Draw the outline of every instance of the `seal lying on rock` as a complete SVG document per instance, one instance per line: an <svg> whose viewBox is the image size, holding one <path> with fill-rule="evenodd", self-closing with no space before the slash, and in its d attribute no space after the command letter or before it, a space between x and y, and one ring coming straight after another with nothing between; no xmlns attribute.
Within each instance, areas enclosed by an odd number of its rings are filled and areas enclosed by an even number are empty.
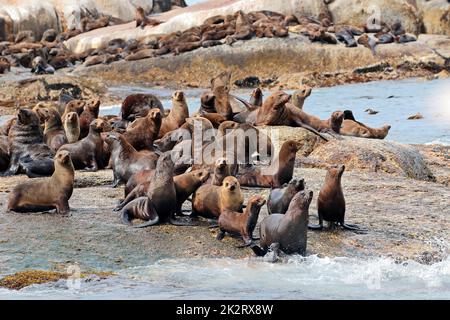
<svg viewBox="0 0 450 320"><path fill-rule="evenodd" d="M243 238L244 244L243 246L251 246L253 239L253 232L256 226L261 208L266 202L261 196L256 195L251 197L248 201L245 211L243 213L231 211L227 209L223 210L218 220L220 230L217 236L218 241L224 238L226 232L233 234L239 235Z"/></svg>
<svg viewBox="0 0 450 320"><path fill-rule="evenodd" d="M109 146L111 153L111 161L114 178L113 187L117 187L121 182L126 183L133 174L139 171L153 169L156 167L156 163L158 159L158 155L155 153L147 150L137 151L120 133L108 133L106 136L105 141Z"/></svg>
<svg viewBox="0 0 450 320"><path fill-rule="evenodd" d="M103 160L103 141L101 137L101 132L103 132L106 126L106 122L100 119L95 119L90 125L89 135L81 140L74 143L63 145L59 150L69 150L75 169L85 169L91 171L96 171L104 167Z"/></svg>
<svg viewBox="0 0 450 320"><path fill-rule="evenodd" d="M57 214L68 214L70 210L69 201L73 191L74 179L74 168L68 151L59 151L56 155L54 160L55 166L55 170L53 174L50 178L45 178L28 181L17 185L12 191L9 196L8 207L8 211L25 212L36 212L56 209Z"/></svg>
<svg viewBox="0 0 450 320"><path fill-rule="evenodd" d="M391 127L390 125L386 125L380 128L372 128L358 121L354 118L353 113L349 110L344 110L344 119L340 131L341 135L367 138L380 139L384 139L388 134Z"/></svg>
<svg viewBox="0 0 450 320"><path fill-rule="evenodd" d="M269 214L279 213L280 214L285 214L293 197L299 192L305 189L304 178L299 180L293 180L279 188L272 189L268 199L267 204Z"/></svg>
<svg viewBox="0 0 450 320"><path fill-rule="evenodd" d="M53 160L54 152L45 144L38 117L36 113L31 110L25 109L20 109L17 113L17 119L13 122L8 134L8 140L10 155L10 161L8 169L2 175L6 176L24 172L29 177L49 176L53 174L54 168Z"/></svg>
<svg viewBox="0 0 450 320"><path fill-rule="evenodd" d="M319 219L319 226L308 226L314 230L319 230L323 229L323 220L329 222L331 228L337 224L348 230L361 230L358 226L354 225L345 224L345 213L346 205L341 183L341 179L345 169L344 165L335 165L328 168L324 184L320 191L317 203Z"/></svg>
<svg viewBox="0 0 450 320"><path fill-rule="evenodd" d="M313 192L305 190L296 194L292 200L286 213L284 214L273 214L267 217L261 222L260 229L260 246L254 245L251 247L257 256L264 256L268 251L269 247L273 244L279 244L279 248L286 254L298 254L302 255L306 254L309 207L313 197Z"/></svg>
<svg viewBox="0 0 450 320"><path fill-rule="evenodd" d="M296 154L301 147L300 143L290 140L284 142L281 148L277 159L275 159L269 167L263 170L259 169L254 169L238 176L238 181L242 186L255 187L259 187L270 188L268 187L279 188L284 184L289 182L292 178L295 162Z"/></svg>

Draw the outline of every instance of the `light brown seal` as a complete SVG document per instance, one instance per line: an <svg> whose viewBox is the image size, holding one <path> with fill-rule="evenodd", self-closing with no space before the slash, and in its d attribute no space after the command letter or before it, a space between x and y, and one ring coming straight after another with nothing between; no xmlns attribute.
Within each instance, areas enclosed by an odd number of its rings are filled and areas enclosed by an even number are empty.
<svg viewBox="0 0 450 320"><path fill-rule="evenodd" d="M100 105L100 100L98 99L92 99L88 100L83 108L83 110L79 117L80 127L80 139L81 139L87 136L89 132L90 125L94 120L98 118Z"/></svg>
<svg viewBox="0 0 450 320"><path fill-rule="evenodd" d="M352 136L366 138L380 139L384 139L388 134L391 127L390 125L386 125L380 128L372 128L358 121L354 118L353 113L349 110L344 110L344 119L340 130L340 134L347 136Z"/></svg>
<svg viewBox="0 0 450 320"><path fill-rule="evenodd" d="M162 116L160 110L156 108L152 108L144 118L137 119L127 127L126 131L123 135L127 140L137 151L145 149L148 150L153 150L153 142L157 139L160 129L162 121Z"/></svg>
<svg viewBox="0 0 450 320"><path fill-rule="evenodd" d="M207 185L201 186L194 194L192 202L192 216L202 216L208 218L218 218L223 210L227 209L232 211L241 212L244 198L238 181L235 177L229 176L224 179L221 186Z"/></svg>
<svg viewBox="0 0 450 320"><path fill-rule="evenodd" d="M8 207L8 211L25 212L35 212L56 209L57 214L68 214L70 210L69 201L73 191L74 179L74 168L68 151L58 151L54 159L55 169L53 175L49 178L35 179L16 185L9 196Z"/></svg>
<svg viewBox="0 0 450 320"><path fill-rule="evenodd" d="M261 208L266 203L265 199L261 196L256 195L251 197L248 201L245 211L242 213L224 209L218 219L219 228L220 230L217 236L217 240L222 240L227 232L234 235L240 235L243 239L244 243L242 247L251 245L253 241L253 232L256 226Z"/></svg>
<svg viewBox="0 0 450 320"><path fill-rule="evenodd" d="M64 128L68 142L69 143L73 143L79 140L80 132L80 128L79 117L77 113L75 112L71 112L66 115L66 117L64 123Z"/></svg>
<svg viewBox="0 0 450 320"><path fill-rule="evenodd" d="M181 91L175 91L172 96L172 108L169 113L169 115L163 118L161 126L158 137L159 138L163 137L167 133L181 127L189 116L189 112L187 104L184 93Z"/></svg>
<svg viewBox="0 0 450 320"><path fill-rule="evenodd" d="M64 130L59 112L55 109L51 108L44 108L44 118L45 122L44 131L44 141L52 150L56 151L63 145L68 143L68 141Z"/></svg>

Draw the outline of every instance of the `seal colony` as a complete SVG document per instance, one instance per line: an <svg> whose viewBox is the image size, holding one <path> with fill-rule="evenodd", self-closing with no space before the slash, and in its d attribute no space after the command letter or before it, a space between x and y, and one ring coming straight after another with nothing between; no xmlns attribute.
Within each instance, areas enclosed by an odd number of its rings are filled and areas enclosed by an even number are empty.
<svg viewBox="0 0 450 320"><path fill-rule="evenodd" d="M239 10L233 14L213 16L207 19L200 25L181 31L154 36L140 40L132 39L126 41L120 38L112 39L108 44L96 49L89 49L81 53L74 54L65 47L64 41L81 33L111 25L122 23L107 16L93 17L85 17L81 19L79 27L59 34L54 29L50 29L45 32L41 40L36 39L32 31L21 31L0 43L0 74L10 71L11 66L20 66L31 69L33 73L40 74L54 73L58 69L70 67L81 64L85 67L101 64L108 64L123 59L130 61L171 54L176 55L202 48L224 45L232 45L237 41L245 41L255 38L283 38L288 37L292 34L299 34L307 38L312 42L318 42L328 45L335 45L341 43L350 48L360 45L368 48L376 56L376 46L392 43L405 43L417 40L415 35L407 34L399 20L391 25L381 21L373 26L369 21L366 25L355 26L334 24L330 14L325 13L318 17L306 16L285 15L271 11L265 10L245 13ZM151 28L163 22L158 20L158 16L146 16L143 7L136 8L135 23L136 28Z"/></svg>
<svg viewBox="0 0 450 320"><path fill-rule="evenodd" d="M350 110L334 111L329 120L322 120L304 111L308 109L305 100L313 93L310 87L304 87L292 96L282 91L275 91L264 98L260 89L254 90L249 101L236 99L231 92L230 73L221 73L212 79L210 91L201 95L197 112L189 114L184 93L178 90L172 94L172 108L164 109L158 97L151 95L131 95L125 98L119 115L99 116L100 99L78 100L66 97L58 104L38 104L32 109L21 108L1 129L3 175L25 173L31 178L40 177L15 186L10 195L7 209L18 212L31 212L55 209L58 214L70 214L69 200L72 194L76 170L96 171L107 167L113 170L113 187L126 184L124 198L114 210L119 213L120 221L126 225L141 228L166 223L182 226L198 225L199 219L208 219L219 231L217 239L222 240L226 234L243 237L242 247L250 247L259 257L274 249L275 257L279 252L305 254L306 250L310 203L314 194L300 177L293 176L297 153L302 145L301 141L288 140L276 151L271 139L259 129L261 125L288 125L307 128L321 141L340 138L345 121L350 121L360 130L348 130L344 133L368 138L366 131L371 133L371 138L382 138L388 133L376 135L377 131L355 120ZM309 225L310 230L324 230L323 221L329 222L331 228L338 226L351 231L362 232L363 228L346 223L344 193L341 181L345 166L330 166L323 186L317 196L319 225ZM242 188L272 188L268 199L258 196L251 197L245 204ZM260 222L260 244L254 234L261 209L266 203L270 215ZM192 203L192 210L181 210L188 200ZM85 127L88 131L82 134L80 127ZM238 114L241 122L233 121Z"/></svg>

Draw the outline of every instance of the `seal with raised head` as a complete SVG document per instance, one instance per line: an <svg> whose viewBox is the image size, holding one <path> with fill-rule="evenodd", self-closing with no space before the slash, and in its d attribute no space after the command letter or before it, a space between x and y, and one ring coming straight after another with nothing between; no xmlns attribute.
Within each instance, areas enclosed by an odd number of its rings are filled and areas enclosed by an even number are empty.
<svg viewBox="0 0 450 320"><path fill-rule="evenodd" d="M75 112L71 112L66 115L66 117L64 121L64 128L68 142L69 143L73 143L79 140L80 134L80 128L79 117L77 113Z"/></svg>
<svg viewBox="0 0 450 320"><path fill-rule="evenodd" d="M157 138L161 127L162 119L161 111L156 108L152 108L144 118L137 119L127 127L126 131L123 135L132 146L137 150L141 150L145 149L149 150L153 150L153 143Z"/></svg>
<svg viewBox="0 0 450 320"><path fill-rule="evenodd" d="M218 218L223 210L227 209L232 211L241 212L244 199L238 180L234 177L230 176L224 179L221 186L208 185L204 185L197 189L197 190L194 194L192 201L192 217L199 216L209 218Z"/></svg>
<svg viewBox="0 0 450 320"><path fill-rule="evenodd" d="M54 153L44 142L43 134L41 130L39 118L36 113L31 110L25 109L19 109L15 121L13 121L8 133L8 146L10 154L10 162L6 171L1 174L4 176L13 175L19 173L25 173L29 177L51 176L54 171L53 157Z"/></svg>
<svg viewBox="0 0 450 320"><path fill-rule="evenodd" d="M58 151L54 159L55 169L54 173L50 178L34 179L17 185L12 191L9 196L8 207L8 211L23 212L35 212L51 210L56 208L57 214L68 214L70 210L69 201L73 191L74 181L74 168L68 151Z"/></svg>
<svg viewBox="0 0 450 320"><path fill-rule="evenodd" d="M59 113L56 109L50 108L43 109L45 122L44 129L44 140L47 145L55 152L63 145L68 143L68 140L66 136L65 131L62 124L61 117Z"/></svg>
<svg viewBox="0 0 450 320"><path fill-rule="evenodd" d="M344 119L340 131L340 135L360 137L364 138L383 139L387 136L391 127L390 125L385 125L380 128L372 128L356 120L351 110L344 110Z"/></svg>
<svg viewBox="0 0 450 320"><path fill-rule="evenodd" d="M242 247L249 246L253 243L253 232L256 226L261 208L266 202L262 196L256 195L249 199L245 210L243 213L232 211L227 209L223 210L218 220L219 228L220 230L217 236L218 241L224 238L226 232L233 234L240 235L243 239L244 243Z"/></svg>
<svg viewBox="0 0 450 320"><path fill-rule="evenodd" d="M296 154L301 147L300 143L289 139L288 141L284 142L280 150L278 157L273 161L269 167L262 170L258 168L254 168L238 176L239 183L243 186L253 187L274 188L278 188L292 179L294 169Z"/></svg>
<svg viewBox="0 0 450 320"><path fill-rule="evenodd" d="M299 192L305 189L304 179L298 179L300 180L293 179L289 183L284 185L280 188L276 188L271 190L267 203L268 210L269 214L274 214L276 213L281 214L285 214L293 197Z"/></svg>
<svg viewBox="0 0 450 320"><path fill-rule="evenodd" d="M263 256L267 253L270 246L274 244L279 244L279 248L286 254L298 254L302 255L306 254L308 222L309 214L309 207L313 197L313 192L305 190L297 193L292 200L286 213L284 214L273 214L268 216L261 222L260 229L260 246L252 245L251 247L257 256Z"/></svg>
<svg viewBox="0 0 450 320"><path fill-rule="evenodd" d="M79 138L81 139L87 136L89 132L90 126L90 125L94 120L98 118L100 105L100 100L98 99L91 99L86 102L82 112L79 117L80 127L80 136Z"/></svg>
<svg viewBox="0 0 450 320"><path fill-rule="evenodd" d="M120 113L123 120L133 121L137 118L146 117L150 110L154 108L158 108L163 116L164 114L164 109L162 104L160 100L155 96L151 94L133 94L126 97L122 103Z"/></svg>
<svg viewBox="0 0 450 320"><path fill-rule="evenodd" d="M147 150L137 151L121 134L112 132L106 134L105 142L108 144L111 155L110 160L114 176L113 187L117 187L121 183L126 183L133 174L140 171L153 169L156 167L156 163L158 159L158 155L155 153Z"/></svg>
<svg viewBox="0 0 450 320"><path fill-rule="evenodd" d="M160 24L161 23L159 20L147 17L143 8L142 7L138 7L137 6L135 15L136 27L141 27L139 28L144 29L147 25L151 26L155 26Z"/></svg>
<svg viewBox="0 0 450 320"><path fill-rule="evenodd" d="M361 230L358 226L346 224L345 221L346 203L342 188L341 181L342 176L345 170L345 165L333 165L328 168L324 183L319 193L317 203L319 219L319 225L315 226L309 226L310 229L317 230L323 229L323 220L329 222L330 228L334 228L335 225L339 225L348 230Z"/></svg>
<svg viewBox="0 0 450 320"><path fill-rule="evenodd" d="M292 104L298 108L303 110L304 103L307 98L311 95L312 91L310 87L305 85L301 85L299 89L295 91L294 92L291 97L290 102Z"/></svg>
<svg viewBox="0 0 450 320"><path fill-rule="evenodd" d="M134 227L140 228L151 226L160 223L169 222L176 225L193 225L191 224L181 223L175 219L175 215L177 208L177 198L175 185L173 175L174 164L171 158L171 152L165 152L158 160L154 174L150 177L149 186L146 196L137 198L125 205L121 211L122 222L129 225L132 225L132 220L137 218L148 221Z"/></svg>
<svg viewBox="0 0 450 320"><path fill-rule="evenodd" d="M91 171L96 171L104 167L103 160L103 141L101 137L101 132L103 132L106 127L106 122L100 119L95 119L90 125L90 130L88 135L84 138L74 143L63 145L59 150L69 150L75 169L85 169Z"/></svg>
<svg viewBox="0 0 450 320"><path fill-rule="evenodd" d="M165 134L178 128L184 124L187 118L189 118L189 112L187 104L184 93L181 91L175 91L172 96L172 108L170 111L168 116L163 118L161 126L158 137L159 138L163 137Z"/></svg>

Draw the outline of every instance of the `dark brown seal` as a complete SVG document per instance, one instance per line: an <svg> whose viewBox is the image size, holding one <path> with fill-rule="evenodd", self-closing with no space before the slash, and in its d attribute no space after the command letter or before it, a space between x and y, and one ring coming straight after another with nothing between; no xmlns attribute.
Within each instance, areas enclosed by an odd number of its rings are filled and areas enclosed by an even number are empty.
<svg viewBox="0 0 450 320"><path fill-rule="evenodd" d="M263 94L261 89L259 88L257 88L252 91L249 102L251 105L259 107L262 105L263 101Z"/></svg>
<svg viewBox="0 0 450 320"><path fill-rule="evenodd" d="M133 94L126 97L122 103L121 110L121 117L125 120L132 121L138 118L142 117L146 117L149 111L154 108L158 108L163 116L164 112L164 108L160 100L155 96L151 94Z"/></svg>
<svg viewBox="0 0 450 320"><path fill-rule="evenodd" d="M313 197L313 192L304 190L296 194L292 200L286 213L284 214L273 214L268 216L261 222L260 229L260 246L254 245L251 247L257 256L264 256L267 252L269 247L273 244L279 244L279 248L286 254L298 254L302 255L306 254L308 222L309 214L309 207Z"/></svg>
<svg viewBox="0 0 450 320"><path fill-rule="evenodd" d="M13 175L19 173L25 173L30 177L51 176L54 170L53 159L54 153L44 142L44 138L40 126L39 118L36 113L31 110L25 109L19 109L16 118L11 127L8 134L8 143L10 155L10 161L8 169L1 175Z"/></svg>
<svg viewBox="0 0 450 320"><path fill-rule="evenodd" d="M80 135L79 139L81 139L87 136L89 132L90 125L94 120L98 118L100 105L100 100L98 99L91 99L86 102L82 112L79 117L80 127Z"/></svg>
<svg viewBox="0 0 450 320"><path fill-rule="evenodd" d="M106 122L102 120L98 119L91 122L89 134L84 138L74 143L63 145L59 150L69 150L75 169L85 169L91 171L96 171L104 167L103 160L103 141L101 137L101 133L106 127Z"/></svg>
<svg viewBox="0 0 450 320"><path fill-rule="evenodd" d="M135 173L144 170L155 169L158 156L156 153L147 150L137 151L120 133L108 133L104 141L109 145L109 149L111 153L111 162L114 178L113 187L117 187L121 183L127 183L128 179Z"/></svg>
<svg viewBox="0 0 450 320"><path fill-rule="evenodd" d="M189 112L187 104L184 93L181 91L175 91L172 96L172 108L170 111L168 116L163 118L161 126L158 137L159 138L163 137L167 133L176 129L182 126L185 122L188 117L189 119Z"/></svg>
<svg viewBox="0 0 450 320"><path fill-rule="evenodd" d="M241 212L244 198L238 181L235 177L229 176L223 180L222 186L206 185L201 186L194 194L192 202L192 216L201 216L209 218L218 218L223 210L227 209L232 211Z"/></svg>
<svg viewBox="0 0 450 320"><path fill-rule="evenodd" d="M147 25L151 26L155 26L160 24L161 23L159 20L147 17L146 17L144 9L141 7L137 7L135 15L136 27L141 27L139 28L144 29Z"/></svg>
<svg viewBox="0 0 450 320"><path fill-rule="evenodd" d="M253 232L256 226L261 208L266 202L263 197L257 195L251 197L248 201L245 211L242 213L224 209L219 217L218 222L220 230L217 236L217 240L222 240L227 232L235 235L239 235L243 238L244 244L243 246L250 246L253 242Z"/></svg>
<svg viewBox="0 0 450 320"><path fill-rule="evenodd" d="M174 164L171 158L171 152L165 152L158 160L156 168L150 179L148 191L146 196L138 198L125 205L121 211L122 222L131 226L131 221L136 218L148 221L137 226L139 228L151 226L160 223L169 222L176 225L192 225L190 224L185 224L175 220L175 215L177 208L177 198L173 175Z"/></svg>
<svg viewBox="0 0 450 320"><path fill-rule="evenodd" d="M69 143L64 130L59 112L56 109L50 108L43 109L44 113L45 126L44 127L44 140L47 145L55 152L63 145Z"/></svg>
<svg viewBox="0 0 450 320"><path fill-rule="evenodd" d="M284 142L281 148L278 156L271 164L268 168L262 169L257 168L249 171L239 176L238 179L242 186L271 188L279 188L284 184L289 182L292 178L294 169L296 153L301 147L300 143L290 140Z"/></svg>
<svg viewBox="0 0 450 320"><path fill-rule="evenodd" d="M310 226L311 229L315 230L319 230L323 229L323 220L329 222L330 228L334 228L335 225L339 225L348 230L360 230L359 226L346 224L345 219L346 203L342 188L341 181L342 176L345 170L345 165L335 165L328 168L324 184L320 191L317 203L319 219L319 226Z"/></svg>
<svg viewBox="0 0 450 320"><path fill-rule="evenodd" d="M276 213L281 214L285 214L293 197L299 192L305 189L304 179L296 180L295 179L284 185L280 188L276 188L271 190L267 203L268 210L269 214L274 214Z"/></svg>
<svg viewBox="0 0 450 320"><path fill-rule="evenodd" d="M68 151L58 151L54 159L55 169L53 175L49 178L38 179L25 182L17 185L12 191L9 196L8 207L8 211L25 212L35 212L56 209L57 214L68 214L70 210L69 201L73 191L74 179L74 168Z"/></svg>
<svg viewBox="0 0 450 320"><path fill-rule="evenodd" d="M149 150L153 150L153 142L157 139L160 129L162 121L162 116L160 110L156 108L149 110L147 115L143 118L139 118L137 119L127 127L126 131L123 135L132 146L137 150L141 150L145 149Z"/></svg>

